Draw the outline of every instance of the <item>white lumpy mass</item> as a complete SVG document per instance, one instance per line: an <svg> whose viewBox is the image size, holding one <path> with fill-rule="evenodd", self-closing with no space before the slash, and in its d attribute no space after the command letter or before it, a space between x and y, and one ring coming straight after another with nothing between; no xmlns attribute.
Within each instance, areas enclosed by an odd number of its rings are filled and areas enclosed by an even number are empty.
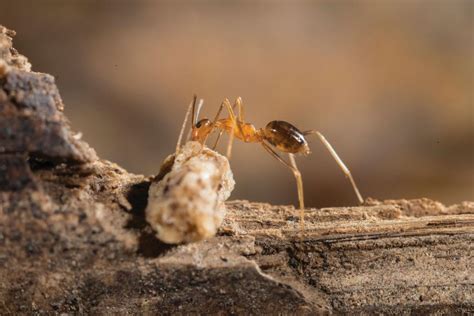
<svg viewBox="0 0 474 316"><path fill-rule="evenodd" d="M202 149L201 143L191 142L186 143L175 158L171 170L165 175L161 181L152 183L149 190L148 204L146 211L146 218L148 222L157 233L157 237L163 242L172 244L193 242L205 239L215 235L225 216L225 201L230 196L235 184L227 158L214 151L207 148Z"/></svg>

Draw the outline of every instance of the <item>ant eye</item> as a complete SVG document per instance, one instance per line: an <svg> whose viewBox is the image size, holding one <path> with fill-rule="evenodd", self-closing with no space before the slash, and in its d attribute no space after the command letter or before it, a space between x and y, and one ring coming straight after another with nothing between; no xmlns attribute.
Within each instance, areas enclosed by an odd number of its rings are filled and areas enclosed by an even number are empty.
<svg viewBox="0 0 474 316"><path fill-rule="evenodd" d="M211 122L207 119L203 119L201 120L198 122L197 122L195 126L197 127L195 128L199 128L204 125L207 125Z"/></svg>

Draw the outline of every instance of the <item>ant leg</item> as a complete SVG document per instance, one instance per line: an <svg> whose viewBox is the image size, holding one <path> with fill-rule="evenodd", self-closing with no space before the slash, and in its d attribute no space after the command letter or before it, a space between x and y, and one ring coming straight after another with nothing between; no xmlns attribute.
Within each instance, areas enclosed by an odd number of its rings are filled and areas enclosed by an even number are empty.
<svg viewBox="0 0 474 316"><path fill-rule="evenodd" d="M364 200L352 176L350 171L340 158L332 146L320 132L312 130L308 131L303 132L304 135L312 134L316 134L320 140L328 150L341 169L344 173L346 177L350 180L351 184L360 204L361 204L365 201Z"/></svg>
<svg viewBox="0 0 474 316"><path fill-rule="evenodd" d="M233 132L229 134L228 144L227 147L226 156L229 161L231 159L232 147L234 138L234 134Z"/></svg>
<svg viewBox="0 0 474 316"><path fill-rule="evenodd" d="M219 118L220 114L222 111L224 107L224 102L226 101L223 101L220 106L213 121L213 124L215 124Z"/></svg>
<svg viewBox="0 0 474 316"><path fill-rule="evenodd" d="M183 123L178 139L176 147L175 154L178 152L181 146L182 138L184 134L185 128L192 108L193 114L193 121L194 119L194 111L197 97L194 94L193 100L188 107Z"/></svg>
<svg viewBox="0 0 474 316"><path fill-rule="evenodd" d="M243 130L241 125L236 118L231 105L228 99L225 99L223 103L226 106L233 124L233 131L229 134L229 138L227 150L226 155L229 160L231 157L232 148L235 131L237 129L239 130L242 136L244 136Z"/></svg>
<svg viewBox="0 0 474 316"><path fill-rule="evenodd" d="M276 159L283 164L292 171L294 175L297 182L297 186L299 203L300 215L301 227L304 228L304 205L303 184L301 174L298 168L297 168L295 160L293 155L289 154L291 164L285 161L276 151L272 149L269 145L262 141L261 143L264 148L268 152Z"/></svg>
<svg viewBox="0 0 474 316"><path fill-rule="evenodd" d="M231 121L232 121L233 125L233 131L229 134L229 138L226 155L229 160L231 156L231 154L234 136L234 131L238 128L242 136L243 135L244 135L240 122L236 119L235 114L233 110L233 106L230 105L229 99L225 99L220 106L215 118L213 122L213 125L215 125L224 106L226 107L229 113ZM223 130L221 130L218 136L214 145L213 149L215 149L221 136L223 132ZM239 114L240 116L240 111L241 107L239 105ZM238 101L237 103L233 105L238 105Z"/></svg>
<svg viewBox="0 0 474 316"><path fill-rule="evenodd" d="M222 102L217 112L213 121L212 122L212 127L214 130L214 127L219 118L220 114L222 111L224 107L224 102ZM219 136L216 141L213 147L213 151L216 148L218 141L220 137L221 133L220 132ZM211 133L209 133L205 138L203 142L203 146L204 146L208 138Z"/></svg>
<svg viewBox="0 0 474 316"><path fill-rule="evenodd" d="M241 124L242 123L238 121L236 117L232 107L228 99L225 99L223 103L226 106L229 113L231 119L234 125L234 129L237 128L238 128L240 133L244 138L244 133Z"/></svg>
<svg viewBox="0 0 474 316"><path fill-rule="evenodd" d="M302 180L301 173L298 168L296 164L295 158L293 154L289 153L289 159L293 169L297 171L297 173L295 176L297 180L298 196L300 207L301 210L305 209L304 208L304 197L303 184Z"/></svg>
<svg viewBox="0 0 474 316"><path fill-rule="evenodd" d="M212 123L213 128L214 128L224 107L224 104L229 101L227 99L223 101L220 106ZM215 142L212 148L214 150L216 148L220 138L222 135L224 131L224 130L221 129ZM204 144L207 140L207 137L210 135L208 134L205 139L204 142Z"/></svg>
<svg viewBox="0 0 474 316"><path fill-rule="evenodd" d="M212 150L215 150L218 144L220 138L224 132L224 131L225 130L221 129L212 148Z"/></svg>
<svg viewBox="0 0 474 316"><path fill-rule="evenodd" d="M237 106L238 108L238 118L240 122L243 122L244 120L244 112L242 102L242 98L240 97L238 97L235 102L233 106L233 107Z"/></svg>

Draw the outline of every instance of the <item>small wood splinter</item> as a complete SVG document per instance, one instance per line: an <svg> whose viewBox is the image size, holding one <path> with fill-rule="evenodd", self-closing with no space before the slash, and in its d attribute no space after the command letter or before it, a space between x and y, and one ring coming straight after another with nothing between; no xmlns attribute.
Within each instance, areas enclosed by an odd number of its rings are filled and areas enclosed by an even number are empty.
<svg viewBox="0 0 474 316"><path fill-rule="evenodd" d="M308 143L305 136L312 134L316 134L320 140L330 153L346 176L350 181L359 203L362 204L364 201L354 180L350 171L337 154L332 146L320 132L313 130L301 131L291 124L285 121L271 121L263 128L258 129L252 124L245 122L242 101L239 96L232 107L228 99L223 100L213 121L206 118L202 119L192 126L192 140L197 141L204 145L212 132L218 129L219 133L212 149L215 149L221 136L224 132L229 134L229 141L227 147L227 158L230 159L232 149L233 139L236 138L247 143L260 143L265 150L273 157L291 170L296 180L298 195L301 223L304 224L304 200L302 176L296 164L294 154L300 154L307 155L311 153ZM220 114L225 107L229 113L229 118L219 119ZM289 162L282 158L277 151L288 153L289 157ZM236 106L238 110L237 117L234 112ZM195 97L193 104L193 110L196 102Z"/></svg>

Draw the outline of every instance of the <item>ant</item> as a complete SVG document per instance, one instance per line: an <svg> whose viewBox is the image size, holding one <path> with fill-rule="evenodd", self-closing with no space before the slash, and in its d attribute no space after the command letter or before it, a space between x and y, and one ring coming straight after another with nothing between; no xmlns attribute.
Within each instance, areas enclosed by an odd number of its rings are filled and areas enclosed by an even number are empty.
<svg viewBox="0 0 474 316"><path fill-rule="evenodd" d="M197 97L194 95L193 101L188 108L176 149L179 150L182 137L189 113L192 108L192 117L191 140L200 142L204 146L210 134L215 130L220 130L212 150L215 149L221 136L225 132L229 134L229 138L226 157L230 159L233 141L234 137L247 143L260 143L268 153L292 171L296 179L299 203L301 221L303 224L304 216L304 201L302 177L295 160L294 154L309 155L311 152L305 136L316 134L325 147L326 147L345 175L350 181L360 204L364 201L352 176L350 171L337 154L331 145L321 133L315 130L300 131L300 130L288 122L275 120L270 122L263 128L258 129L252 124L245 122L242 101L240 97L237 98L233 106L227 98L223 101L213 121L205 118L198 121L199 112L202 106L202 99L195 110ZM229 118L219 119L220 114L225 107L229 113ZM288 153L289 158L289 162L283 159L277 151ZM234 112L235 107L239 108L237 118Z"/></svg>

